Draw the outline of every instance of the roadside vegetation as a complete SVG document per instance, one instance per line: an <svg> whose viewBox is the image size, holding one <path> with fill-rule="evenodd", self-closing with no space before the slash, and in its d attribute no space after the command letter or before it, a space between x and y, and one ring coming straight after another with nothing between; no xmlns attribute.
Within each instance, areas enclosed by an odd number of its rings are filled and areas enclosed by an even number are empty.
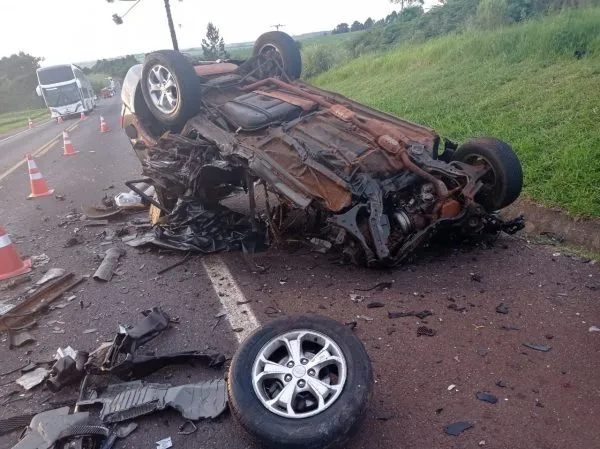
<svg viewBox="0 0 600 449"><path fill-rule="evenodd" d="M360 102L432 127L441 134L460 141L476 136L495 135L513 144L523 164L526 178L525 194L544 205L561 207L573 214L600 217L600 133L598 127L600 110L600 8L583 8L564 12L486 31L472 28L467 32L434 38L418 43L404 43L389 51L362 56L312 79L315 84L344 94Z"/></svg>
<svg viewBox="0 0 600 449"><path fill-rule="evenodd" d="M47 108L42 108L40 109L33 109L0 114L0 136L7 133L12 130L27 127L29 117L35 124L43 123L49 119L49 114Z"/></svg>

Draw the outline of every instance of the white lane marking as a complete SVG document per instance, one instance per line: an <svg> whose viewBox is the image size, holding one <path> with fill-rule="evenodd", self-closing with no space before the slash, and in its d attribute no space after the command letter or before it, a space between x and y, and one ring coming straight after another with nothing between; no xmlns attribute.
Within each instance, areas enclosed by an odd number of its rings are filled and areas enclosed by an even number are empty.
<svg viewBox="0 0 600 449"><path fill-rule="evenodd" d="M0 144L7 141L24 133L30 131L32 131L32 129L27 128L23 130L9 136L0 140ZM47 124L52 122L52 119L49 120L40 124L36 125L36 128L38 128L46 125Z"/></svg>
<svg viewBox="0 0 600 449"><path fill-rule="evenodd" d="M239 344L251 333L260 326L258 321L248 304L245 304L246 299L226 265L219 256L206 256L202 258L202 263L211 282L214 290L222 305L228 321L232 329L243 329L235 334Z"/></svg>

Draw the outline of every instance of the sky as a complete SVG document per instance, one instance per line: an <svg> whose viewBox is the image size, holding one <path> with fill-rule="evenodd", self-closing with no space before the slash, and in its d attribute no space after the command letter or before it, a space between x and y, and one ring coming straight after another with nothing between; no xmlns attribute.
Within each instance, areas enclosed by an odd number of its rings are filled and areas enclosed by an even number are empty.
<svg viewBox="0 0 600 449"><path fill-rule="evenodd" d="M0 29L0 58L21 51L46 58L41 65L81 62L167 48L172 48L163 0L143 0L123 19L123 25L116 25L112 20L112 13L122 15L134 2L116 0L113 4L103 0L2 0L3 20ZM298 1L274 0L255 0L251 1L235 0L171 0L172 12L180 48L199 47L209 21L215 24L227 43L254 41L262 33L272 30L271 26L275 24L285 24L281 30L293 35L316 31L331 30L339 23L346 22L350 24L355 20L363 22L370 16L375 20L384 17L399 6L385 0L302 0Z"/></svg>

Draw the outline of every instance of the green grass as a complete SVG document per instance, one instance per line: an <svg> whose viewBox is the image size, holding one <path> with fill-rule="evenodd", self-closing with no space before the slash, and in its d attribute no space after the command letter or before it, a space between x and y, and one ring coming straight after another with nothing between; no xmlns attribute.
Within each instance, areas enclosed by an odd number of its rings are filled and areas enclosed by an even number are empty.
<svg viewBox="0 0 600 449"><path fill-rule="evenodd" d="M0 135L5 134L13 130L21 128L27 128L28 124L28 119L31 118L36 124L44 122L49 119L49 114L48 109L45 108L41 109L34 109L0 114Z"/></svg>
<svg viewBox="0 0 600 449"><path fill-rule="evenodd" d="M443 136L463 141L474 136L494 135L513 144L524 166L526 195L542 204L561 207L575 215L600 216L600 8L589 8L569 12L493 31L470 31L464 34L447 36L418 44L402 46L385 53L364 56L312 79L314 84L346 95L360 102L431 127ZM586 54L581 60L574 57L575 50L585 50Z"/></svg>

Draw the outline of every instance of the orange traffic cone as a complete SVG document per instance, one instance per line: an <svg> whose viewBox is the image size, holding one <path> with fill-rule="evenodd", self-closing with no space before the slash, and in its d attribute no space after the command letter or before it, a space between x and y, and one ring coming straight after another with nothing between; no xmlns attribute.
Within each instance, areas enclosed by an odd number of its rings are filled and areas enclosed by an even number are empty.
<svg viewBox="0 0 600 449"><path fill-rule="evenodd" d="M101 133L105 133L110 131L108 126L105 121L103 117L101 115L100 119L100 123L101 127L100 126Z"/></svg>
<svg viewBox="0 0 600 449"><path fill-rule="evenodd" d="M8 279L31 271L31 260L22 261L4 228L0 227L0 280Z"/></svg>
<svg viewBox="0 0 600 449"><path fill-rule="evenodd" d="M75 154L79 152L75 150L72 144L69 136L67 132L63 131L64 152L63 155L66 156L74 155Z"/></svg>
<svg viewBox="0 0 600 449"><path fill-rule="evenodd" d="M51 195L54 193L54 190L49 190L47 185L35 163L31 155L32 154L27 154L27 158L31 188L32 193L27 198L33 198Z"/></svg>
<svg viewBox="0 0 600 449"><path fill-rule="evenodd" d="M61 124L64 123L64 119L63 121L62 116L58 116L57 119L57 124Z"/></svg>
<svg viewBox="0 0 600 449"><path fill-rule="evenodd" d="M80 120L86 120L87 118L86 114L83 112L81 112L80 116Z"/></svg>
<svg viewBox="0 0 600 449"><path fill-rule="evenodd" d="M28 120L28 125L29 129L33 129L35 126L32 120L31 119L30 117Z"/></svg>

